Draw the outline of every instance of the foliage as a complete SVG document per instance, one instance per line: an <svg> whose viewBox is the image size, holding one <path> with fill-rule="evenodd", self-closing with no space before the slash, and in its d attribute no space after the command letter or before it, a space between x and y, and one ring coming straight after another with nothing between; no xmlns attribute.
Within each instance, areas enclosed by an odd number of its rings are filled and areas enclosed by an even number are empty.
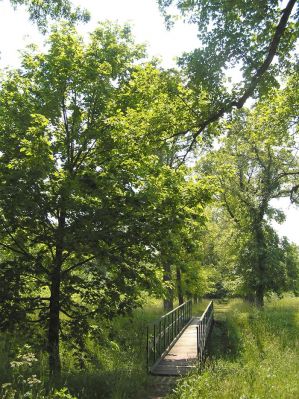
<svg viewBox="0 0 299 399"><path fill-rule="evenodd" d="M272 199L290 195L291 189L298 177L299 169L295 150L296 146L296 136L295 132L297 121L292 111L293 104L289 100L289 88L281 91L273 91L271 98L263 99L252 111L246 110L236 113L233 118L224 122L222 127L223 139L220 143L219 148L207 154L206 159L199 163L199 168L205 176L214 176L218 182L218 197L229 216L235 224L235 230L230 228L234 237L231 254L236 257L238 266L236 270L243 280L243 289L249 297L255 296L258 303L262 304L265 293L272 290L279 293L286 288L287 270L284 266L283 251L277 235L269 224L269 220L283 221L283 214L271 206Z"/></svg>
<svg viewBox="0 0 299 399"><path fill-rule="evenodd" d="M157 0L169 26L178 18L177 12L182 15L184 19L197 26L200 43L200 47L189 53L184 54L180 59L180 63L187 77L188 85L200 101L197 107L195 101L191 111L197 115L196 129L192 124L187 132L193 131L191 137L184 132L177 133L185 137L187 153L194 148L198 138L214 135L214 122L218 122L225 114L230 113L235 108L241 109L249 97L261 97L279 85L278 76L288 70L295 60L292 56L295 50L298 37L297 23L298 17L298 9L296 0L289 0L287 3L269 0L261 2L257 0L249 2L244 0L235 1L231 4L225 0L218 1L212 0ZM227 71L233 68L241 73L237 83L231 84L227 75Z"/></svg>
<svg viewBox="0 0 299 399"><path fill-rule="evenodd" d="M189 120L181 100L173 101L173 88L183 91L183 87L176 73L160 71L153 63L142 62L145 48L134 44L128 27L120 28L105 23L92 34L89 44L85 45L72 26L66 25L54 29L48 41L49 51L41 55L31 48L24 53L22 69L9 72L2 80L0 99L2 106L0 116L2 159L0 173L2 178L1 189L1 290L2 329L13 328L15 324L26 323L32 326L39 321L48 331L48 344L51 369L59 368L59 328L66 340L72 336L74 345L81 351L83 343L82 337L89 329L89 319L99 313L105 318L128 312L138 304L142 290L159 290L159 258L160 240L162 236L167 240L169 228L179 230L187 218L195 218L196 198L201 188L191 183L184 188L184 170L175 170L162 162L170 145L162 137L169 137L174 125L184 128L185 119Z"/></svg>
<svg viewBox="0 0 299 399"><path fill-rule="evenodd" d="M241 230L238 225L234 222L223 207L209 209L209 216L204 237L204 247L203 268L216 271L210 277L209 283L213 285L212 295L217 298L221 298L227 296L241 296L250 299L251 285L250 274L251 266L254 261L251 252L255 250L252 243L251 235L246 240L247 234L245 228ZM298 246L289 242L286 237L279 239L276 232L268 225L265 228L266 245L268 268L267 272L270 280L267 286L270 293L274 291L280 295L284 292L291 291L296 295L299 278L298 269ZM251 276L255 276L254 270ZM245 270L247 266L249 270Z"/></svg>
<svg viewBox="0 0 299 399"><path fill-rule="evenodd" d="M11 382L3 383L1 387L1 398L6 399L19 399L24 398L33 399L44 399L48 398L53 399L77 399L70 394L67 388L63 388L59 390L55 389L54 391L47 393L46 392L43 382L33 373L37 366L38 359L32 351L30 345L26 344L20 348L15 360L10 361L11 377Z"/></svg>
<svg viewBox="0 0 299 399"><path fill-rule="evenodd" d="M30 20L34 21L43 32L45 32L50 19L54 19L59 20L64 19L70 22L82 21L86 22L89 18L88 12L79 8L73 9L71 2L72 1L66 0L9 0L13 6L25 5L28 10L29 14Z"/></svg>
<svg viewBox="0 0 299 399"><path fill-rule="evenodd" d="M34 342L31 347L21 344L23 336L15 331L13 344L11 337L0 334L0 351L1 365L0 386L4 384L7 392L13 390L17 391L14 399L20 399L24 397L24 393L31 389L27 384L23 385L21 374L29 377L35 374L37 379L41 381L33 392L33 399L53 399L74 397L82 399L97 399L130 397L143 398L146 394L147 389L151 382L146 370L146 358L144 349L146 344L146 327L148 323L161 316L163 311L161 300L156 300L146 297L143 304L143 309L135 309L132 315L116 317L112 320L104 320L100 318L93 320L93 329L97 330L96 336L89 334L85 339L85 350L82 354L75 349L71 350L64 340L61 345L62 359L62 378L58 388L54 388L49 382L45 365L45 354L40 351L33 353ZM36 358L31 366L26 360L17 368L12 369L10 364L16 361L20 350L25 357ZM84 369L80 369L77 361L83 356L85 360ZM0 395L2 399L4 393L4 389Z"/></svg>
<svg viewBox="0 0 299 399"><path fill-rule="evenodd" d="M242 278L237 271L238 257L240 251L238 244L239 231L231 220L227 215L225 209L218 203L212 203L212 205L206 209L207 222L205 226L203 237L203 248L202 267L208 274L209 278L208 283L211 287L209 293L206 289L204 292L209 294L215 298L225 298L229 296L240 296L242 293Z"/></svg>
<svg viewBox="0 0 299 399"><path fill-rule="evenodd" d="M191 296L195 293L198 287L199 281L200 266L198 262L201 250L200 241L199 241L205 220L203 213L204 206L210 199L210 191L208 187L190 176L187 181L181 173L180 184L176 183L171 190L175 189L175 192L170 191L161 205L161 209L156 209L162 216L159 221L159 225L155 226L157 238L157 245L155 249L159 255L164 269L168 271L172 277L168 283L177 287L181 303L184 295ZM179 172L176 170L172 171L178 180ZM181 272L183 281L178 281ZM185 284L188 279L190 284Z"/></svg>
<svg viewBox="0 0 299 399"><path fill-rule="evenodd" d="M235 399L256 398L265 399L270 397L274 399L294 399L298 397L299 389L297 374L299 370L298 356L299 352L298 341L298 298L287 298L280 301L268 302L263 312L258 311L254 308L234 302L230 304L224 317L217 320L212 336L212 340L210 345L211 357L200 374L196 373L181 380L174 394L170 398L191 399L196 398Z"/></svg>

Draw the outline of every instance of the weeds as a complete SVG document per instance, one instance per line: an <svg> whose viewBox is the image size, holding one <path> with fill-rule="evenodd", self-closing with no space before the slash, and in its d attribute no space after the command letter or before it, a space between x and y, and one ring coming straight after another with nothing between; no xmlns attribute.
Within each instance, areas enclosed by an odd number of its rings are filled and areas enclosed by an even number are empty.
<svg viewBox="0 0 299 399"><path fill-rule="evenodd" d="M145 352L146 344L146 324L157 318L163 313L161 300L149 300L143 309L138 309L130 316L116 318L108 321L98 320L94 327L99 333L97 337L92 335L86 339L84 353L73 350L67 342L61 344L62 371L62 380L57 382L58 390L51 387L47 378L46 353L39 352L35 354L33 346L22 345L23 339L16 336L0 335L0 399L7 399L104 399L115 399L144 398L146 394L148 381ZM79 368L77 358L84 359L84 368Z"/></svg>
<svg viewBox="0 0 299 399"><path fill-rule="evenodd" d="M264 310L259 311L254 308L240 302L232 301L226 314L218 315L220 319L215 326L210 344L210 355L202 374L196 373L184 379L171 397L177 399L298 399L299 392L299 298L287 298L283 300L268 302Z"/></svg>

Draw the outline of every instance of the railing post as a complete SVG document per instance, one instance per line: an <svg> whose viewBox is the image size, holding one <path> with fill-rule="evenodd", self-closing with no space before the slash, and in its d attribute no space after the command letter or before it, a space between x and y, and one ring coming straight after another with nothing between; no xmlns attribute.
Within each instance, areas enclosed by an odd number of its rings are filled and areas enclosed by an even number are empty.
<svg viewBox="0 0 299 399"><path fill-rule="evenodd" d="M197 355L199 361L199 326L196 327L197 333Z"/></svg>
<svg viewBox="0 0 299 399"><path fill-rule="evenodd" d="M146 346L147 354L146 361L147 371L149 371L149 326L147 326L147 342Z"/></svg>
<svg viewBox="0 0 299 399"><path fill-rule="evenodd" d="M174 336L173 331L173 311L171 314L171 339L172 341Z"/></svg>
<svg viewBox="0 0 299 399"><path fill-rule="evenodd" d="M164 343L164 348L163 352L165 350L168 345L166 345L166 316L164 319L163 331L164 331L163 335Z"/></svg>
<svg viewBox="0 0 299 399"><path fill-rule="evenodd" d="M154 353L154 363L156 360L156 326L154 323L154 343L153 347Z"/></svg>

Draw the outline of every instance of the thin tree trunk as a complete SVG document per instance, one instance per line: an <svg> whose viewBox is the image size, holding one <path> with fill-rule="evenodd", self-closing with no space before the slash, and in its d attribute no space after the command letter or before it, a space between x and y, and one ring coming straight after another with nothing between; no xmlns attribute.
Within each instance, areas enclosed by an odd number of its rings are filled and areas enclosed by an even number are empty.
<svg viewBox="0 0 299 399"><path fill-rule="evenodd" d="M178 265L176 268L176 278L177 286L178 300L180 305L184 303L183 291L182 287L181 272L180 268Z"/></svg>
<svg viewBox="0 0 299 399"><path fill-rule="evenodd" d="M255 297L256 299L256 295L254 293L252 294L253 293L250 293L246 294L244 299L250 304L254 304L256 302Z"/></svg>
<svg viewBox="0 0 299 399"><path fill-rule="evenodd" d="M173 309L173 288L169 286L167 289L167 294L165 299L164 297L164 311L168 312L169 311ZM164 271L163 278L164 282L171 282L171 269L169 265L165 265L167 266L164 266Z"/></svg>
<svg viewBox="0 0 299 399"><path fill-rule="evenodd" d="M59 345L60 333L60 299L61 277L61 273L63 261L63 239L65 223L65 216L64 212L61 212L58 222L57 236L56 241L56 249L55 260L51 275L51 285L50 289L51 293L50 297L49 316L48 341L49 363L49 369L51 377L58 378L60 377L61 370L60 355Z"/></svg>

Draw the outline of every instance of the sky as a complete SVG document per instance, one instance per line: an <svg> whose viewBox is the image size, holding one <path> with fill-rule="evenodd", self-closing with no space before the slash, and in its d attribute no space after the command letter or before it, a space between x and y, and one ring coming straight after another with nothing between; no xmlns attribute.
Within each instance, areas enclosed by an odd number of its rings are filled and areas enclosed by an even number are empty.
<svg viewBox="0 0 299 399"><path fill-rule="evenodd" d="M137 42L147 44L149 55L160 58L164 67L171 67L175 65L175 58L179 56L185 51L189 51L200 45L196 33L196 26L187 25L180 21L176 24L175 28L169 31L165 28L164 21L159 11L156 0L73 0L73 3L89 10L91 14L90 23L79 26L80 33L86 35L94 29L99 21L110 20L121 24L129 22L132 26L132 30ZM0 4L0 67L13 66L19 66L19 50L24 48L26 44L35 43L41 46L44 39L35 26L30 22L23 6L14 11L8 0L2 0ZM273 206L278 207L286 213L287 221L281 225L273 222L273 225L278 232L280 236L286 236L292 241L299 244L298 226L299 222L299 209L289 203L288 199L273 201Z"/></svg>
<svg viewBox="0 0 299 399"><path fill-rule="evenodd" d="M191 50L197 46L199 42L197 38L195 26L185 25L182 21L177 23L176 28L168 32L165 27L163 18L159 11L156 0L73 0L73 4L89 10L92 18L88 24L80 24L79 28L82 33L86 34L94 29L99 21L109 20L121 23L119 24L130 23L132 26L132 30L137 42L147 44L149 55L159 57L163 62L163 66L170 67L175 65L175 57L180 55L182 52ZM32 42L42 44L43 39L37 29L29 22L24 7L19 7L14 11L8 0L0 1L0 50L1 54L0 65L16 65L18 61L18 50L25 47L23 46Z"/></svg>

